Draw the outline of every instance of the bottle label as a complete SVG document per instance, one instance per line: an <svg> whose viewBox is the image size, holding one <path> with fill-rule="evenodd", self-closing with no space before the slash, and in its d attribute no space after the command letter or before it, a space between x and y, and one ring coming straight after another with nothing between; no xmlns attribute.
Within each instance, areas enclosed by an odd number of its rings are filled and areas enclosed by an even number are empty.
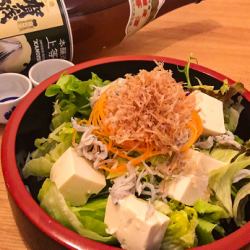
<svg viewBox="0 0 250 250"><path fill-rule="evenodd" d="M129 0L130 10L130 16L126 27L126 31L125 31L127 36L132 34L134 33L145 25L153 19L154 19L162 5L164 4L165 0Z"/></svg>
<svg viewBox="0 0 250 250"><path fill-rule="evenodd" d="M35 63L42 60L54 58L60 58L68 60L72 60L73 54L73 49L72 36L66 9L63 0L0 0L0 72L21 72L26 74L31 66Z"/></svg>

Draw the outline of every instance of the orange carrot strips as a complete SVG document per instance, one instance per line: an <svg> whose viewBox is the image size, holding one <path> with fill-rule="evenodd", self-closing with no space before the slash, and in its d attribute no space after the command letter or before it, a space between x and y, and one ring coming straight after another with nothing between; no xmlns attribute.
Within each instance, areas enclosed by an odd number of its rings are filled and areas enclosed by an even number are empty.
<svg viewBox="0 0 250 250"><path fill-rule="evenodd" d="M187 142L181 147L180 151L183 152L188 150L196 141L202 133L203 130L202 123L201 119L199 115L195 110L192 114L192 118L188 125L187 125L190 130L191 134L190 132L191 135Z"/></svg>

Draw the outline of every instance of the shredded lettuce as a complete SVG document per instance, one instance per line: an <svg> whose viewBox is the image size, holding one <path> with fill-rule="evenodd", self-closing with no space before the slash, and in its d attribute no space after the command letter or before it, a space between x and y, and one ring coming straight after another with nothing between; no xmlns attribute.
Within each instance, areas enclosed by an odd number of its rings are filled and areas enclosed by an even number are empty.
<svg viewBox="0 0 250 250"><path fill-rule="evenodd" d="M212 242L215 240L213 234L214 231L218 231L216 232L223 236L224 234L224 229L216 224L203 219L198 218L198 224L196 230L196 231L198 238L198 244L201 245L207 244Z"/></svg>
<svg viewBox="0 0 250 250"><path fill-rule="evenodd" d="M222 236L224 236L224 229L220 226L219 225L220 219L224 219L229 217L227 212L226 212L224 208L218 205L209 203L206 201L202 200L198 200L194 205L194 209L197 211L199 219L196 231L198 237L198 241L199 245L207 244L214 241L215 240L213 234L214 230Z"/></svg>
<svg viewBox="0 0 250 250"><path fill-rule="evenodd" d="M236 194L233 206L233 214L235 222L238 226L242 226L246 223L245 218L245 206L249 200L250 192L250 183L244 185Z"/></svg>
<svg viewBox="0 0 250 250"><path fill-rule="evenodd" d="M59 126L64 122L70 121L71 117L76 116L74 115L80 114L83 118L87 118L91 112L91 108L89 103L89 99L93 93L96 87L101 87L107 85L110 81L104 81L96 75L97 74L92 73L92 78L86 81L82 81L73 75L61 75L57 83L48 87L45 93L46 97L51 97L56 96L56 100L54 108L55 112L53 113L52 124L53 129Z"/></svg>
<svg viewBox="0 0 250 250"><path fill-rule="evenodd" d="M70 229L75 231L81 235L94 240L105 243L112 244L116 244L116 239L109 235L105 231L105 225L102 220L104 211L103 207L106 201L102 200L96 200L95 202L91 203L79 208L70 208L65 201L63 196L57 189L55 184L48 179L46 179L42 187L39 192L38 197L39 202L41 207L51 216L56 220L62 224ZM97 208L97 213L93 212Z"/></svg>
<svg viewBox="0 0 250 250"><path fill-rule="evenodd" d="M243 178L249 178L249 170L245 169L250 165L250 158L245 153L237 157L241 151L228 148L219 148L214 144L205 152L214 158L227 163L227 165L213 171L209 179L209 187L212 191L215 204L213 204L199 199L192 208L174 200L165 203L156 199L153 204L157 210L169 216L170 221L161 246L161 250L174 249L185 249L214 241L214 232L222 236L226 233L220 225L220 219L233 218L239 227L245 224L245 206L250 193L250 183L237 189L232 183L240 176L242 170L247 170ZM51 127L52 131L47 138L39 138L34 141L36 149L30 156L23 169L24 178L31 176L48 177L54 163L72 143L72 138L74 131L70 122L71 117L88 118L91 111L89 100L96 87L102 87L109 83L99 78L96 74L92 73L92 78L83 82L73 75L62 75L56 84L50 86L44 94L48 97L55 97L54 110L52 117ZM118 241L112 236L107 234L104 219L107 199L98 195L83 206L79 207L69 206L56 186L50 179L46 179L38 195L38 199L42 208L56 220L68 228L88 238L104 243L116 245ZM183 86L190 91L199 90L224 102L225 127L232 132L236 130L241 112L244 107L240 104L241 99L231 98L244 90L242 83L236 83L230 86L225 79L220 88L216 89L213 85L205 85L196 77L197 82L193 84L190 77L190 63L198 60L191 56L184 68L178 70L185 74L186 80ZM169 161L169 156L159 155L146 160L152 167ZM243 146L250 148L250 141ZM108 178L118 177L115 175L108 175ZM233 200L231 196L234 192Z"/></svg>
<svg viewBox="0 0 250 250"><path fill-rule="evenodd" d="M214 223L218 223L220 219L228 218L229 216L227 212L226 212L224 208L218 205L209 203L206 201L202 200L198 200L194 205L194 208L197 212L199 216L199 218L201 218L204 220Z"/></svg>
<svg viewBox="0 0 250 250"><path fill-rule="evenodd" d="M239 151L234 149L224 148L218 147L216 147L212 149L210 153L210 156L218 160L226 163L230 163L233 158L238 154L239 154Z"/></svg>
<svg viewBox="0 0 250 250"><path fill-rule="evenodd" d="M73 132L74 132L71 123L67 123L62 123L59 127L49 134L48 138L39 138L35 140L35 145L37 149L33 152L28 160L25 165L22 171L24 179L30 176L48 177L50 173L51 168L56 160L64 153L71 144Z"/></svg>
<svg viewBox="0 0 250 250"><path fill-rule="evenodd" d="M45 155L44 157L40 157L35 159L33 159L27 162L22 170L22 173L24 178L28 178L30 176L44 177L48 177L50 173L50 169L52 168L53 164L53 163L50 158L49 155Z"/></svg>
<svg viewBox="0 0 250 250"><path fill-rule="evenodd" d="M214 89L216 88L212 85L206 85L202 84L200 80L197 78L196 78L199 84L200 85L195 85L191 87L194 90L199 90L203 92L213 96L216 95L224 95L228 90L229 92L229 85L227 80L225 79L223 82L223 83L219 89Z"/></svg>
<svg viewBox="0 0 250 250"><path fill-rule="evenodd" d="M226 129L232 131L230 132L234 132L236 130L238 123L240 115L240 114L237 110L232 107L228 108L227 114L224 110L224 117L226 118L224 118L226 122L225 121L225 125Z"/></svg>
<svg viewBox="0 0 250 250"><path fill-rule="evenodd" d="M187 64L183 67L185 68L181 69L177 66L178 71L185 74L186 79L186 83L185 81L184 86L188 88L192 88L193 86L191 82L190 75L190 65L192 61L194 61L198 64L197 58L196 58L192 56L191 55L188 59ZM199 85L203 85L202 84L198 78L198 81Z"/></svg>
<svg viewBox="0 0 250 250"><path fill-rule="evenodd" d="M162 250L173 249L183 249L192 247L197 245L197 240L195 232L196 227L198 223L198 217L196 212L195 209L184 205L184 209L178 210L172 212L168 215L170 218L170 222L163 240L161 247Z"/></svg>
<svg viewBox="0 0 250 250"><path fill-rule="evenodd" d="M172 211L168 205L168 204L159 200L155 200L153 203L154 208L158 211L166 215L169 215Z"/></svg>
<svg viewBox="0 0 250 250"><path fill-rule="evenodd" d="M227 78L222 83L219 89L215 89L212 83L206 84L202 83L200 79L195 76L196 82L191 81L190 74L190 66L192 61L198 64L198 60L194 57L190 56L186 64L183 69L178 68L178 72L184 73L186 80L183 84L184 88L188 89L190 91L199 90L222 101L223 103L225 124L226 128L232 132L236 131L241 111L245 108L241 104L242 97L240 96L235 100L234 96L244 93L245 89L243 84L239 82L234 83L229 85Z"/></svg>
<svg viewBox="0 0 250 250"><path fill-rule="evenodd" d="M153 156L147 159L146 162L148 164L151 166L159 166L159 165L168 163L168 162L170 159L170 155L155 155L157 156Z"/></svg>
<svg viewBox="0 0 250 250"><path fill-rule="evenodd" d="M77 217L84 227L101 235L105 237L109 236L106 231L106 226L103 221L104 221L105 211L107 202L107 198L99 198L101 199L96 199L88 202L88 203L83 206L79 207L71 207L71 209Z"/></svg>
<svg viewBox="0 0 250 250"><path fill-rule="evenodd" d="M197 81L194 85L191 81L190 74L190 66L192 62L194 62L198 64L198 61L196 57L190 56L188 59L187 64L183 67L185 68L181 69L178 66L178 71L185 74L186 81L187 82L183 83L184 87L192 91L193 90L199 90L210 95L215 96L213 95L221 96L225 95L229 90L230 89L227 78L223 82L223 83L219 89L215 89L215 88L213 85L209 85L203 84L199 78L195 77L195 78Z"/></svg>
<svg viewBox="0 0 250 250"><path fill-rule="evenodd" d="M50 170L54 163L66 150L71 144L73 132L74 131L70 122L71 117L80 113L84 117L88 117L91 110L89 103L89 99L96 87L100 87L109 83L109 81L104 81L97 76L96 74L92 73L92 78L86 81L81 81L73 75L62 75L57 82L57 83L47 88L45 95L49 97L56 96L56 101L54 105L54 112L52 115L51 127L52 131L47 138L39 138L35 140L35 144L36 150L31 155L31 160L29 158L22 171L24 179L29 177L29 176L48 177L50 173Z"/></svg>
<svg viewBox="0 0 250 250"><path fill-rule="evenodd" d="M172 199L170 200L169 200L167 204L168 204L169 208L173 211L179 210L183 210L185 207L186 206L182 203L176 200Z"/></svg>
<svg viewBox="0 0 250 250"><path fill-rule="evenodd" d="M233 100L231 99L226 99L224 102L224 109L223 107L224 113L224 117L225 125L226 129L232 131L230 132L234 132L236 129L237 128L241 112L243 111L244 107L241 103L242 99L243 99L242 96L237 96L239 97ZM236 85L235 87L237 90L237 84L234 85ZM232 88L233 90L231 91L235 91L233 87ZM244 89L242 85L241 87L243 89ZM240 85L239 82L238 85ZM242 92L242 90L239 91Z"/></svg>
<svg viewBox="0 0 250 250"><path fill-rule="evenodd" d="M215 197L225 208L231 217L233 217L232 203L231 194L231 188L234 177L240 170L245 168L250 165L250 157L238 157L237 160L232 163L220 168L213 171L212 172L209 179L209 185L210 189L214 192Z"/></svg>
<svg viewBox="0 0 250 250"><path fill-rule="evenodd" d="M250 139L248 140L244 143L244 146L247 148L245 149L250 149Z"/></svg>
<svg viewBox="0 0 250 250"><path fill-rule="evenodd" d="M250 170L248 169L243 169L241 170L234 176L233 183L236 183L244 179L250 179Z"/></svg>
<svg viewBox="0 0 250 250"><path fill-rule="evenodd" d="M199 219L196 231L198 239L198 244L200 245L207 244L214 241L215 240L213 234L215 230L219 235L224 236L225 232L223 228L219 226L221 218L222 219L230 218L227 212L223 207L216 204L213 204L203 200L198 200L194 205L194 209L197 211Z"/></svg>

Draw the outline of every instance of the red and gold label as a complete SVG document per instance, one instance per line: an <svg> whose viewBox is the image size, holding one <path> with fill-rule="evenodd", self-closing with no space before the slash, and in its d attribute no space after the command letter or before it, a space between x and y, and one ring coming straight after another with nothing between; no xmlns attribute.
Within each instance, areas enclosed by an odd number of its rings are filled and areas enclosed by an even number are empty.
<svg viewBox="0 0 250 250"><path fill-rule="evenodd" d="M162 5L164 4L165 0L129 0L130 10L130 15L128 23L126 29L126 35L128 35L132 34L141 28L153 19L154 19Z"/></svg>

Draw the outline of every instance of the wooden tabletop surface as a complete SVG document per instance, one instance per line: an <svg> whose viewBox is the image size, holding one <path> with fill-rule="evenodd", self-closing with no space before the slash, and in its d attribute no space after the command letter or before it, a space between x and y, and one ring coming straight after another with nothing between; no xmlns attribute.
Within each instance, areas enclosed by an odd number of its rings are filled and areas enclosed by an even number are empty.
<svg viewBox="0 0 250 250"><path fill-rule="evenodd" d="M166 56L186 60L191 53L198 58L199 64L206 66L226 75L236 81L242 81L250 91L250 19L249 15L250 9L250 0L206 0L199 4L187 6L161 17L149 24L138 32L125 40L118 46L101 54L103 56L137 54L148 54ZM25 229L18 229L10 204L1 171L0 172L0 249L4 250L43 249L49 249L40 238L32 246L24 233ZM4 126L0 124L0 143L4 129Z"/></svg>

